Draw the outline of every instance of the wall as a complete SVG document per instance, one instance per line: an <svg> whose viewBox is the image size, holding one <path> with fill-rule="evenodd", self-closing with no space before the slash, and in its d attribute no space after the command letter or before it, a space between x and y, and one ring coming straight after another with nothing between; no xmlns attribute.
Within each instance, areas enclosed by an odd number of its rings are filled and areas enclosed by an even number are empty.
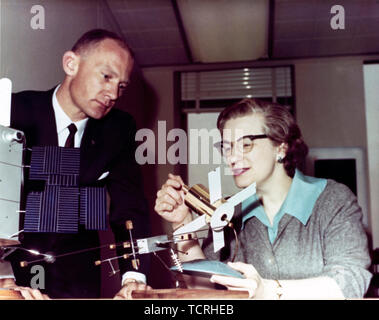
<svg viewBox="0 0 379 320"><path fill-rule="evenodd" d="M364 98L362 68L362 59L356 58L347 59L343 58L335 59L306 60L300 61L295 63L296 95L296 112L297 120L302 129L305 140L311 147L344 147L359 146L365 148L367 144L364 105Z"/></svg>
<svg viewBox="0 0 379 320"><path fill-rule="evenodd" d="M379 63L373 64L365 64L364 69L365 95L366 109L366 120L369 134L367 138L368 142L368 161L370 177L370 188L372 195L370 203L372 212L376 213L376 218L379 211L379 197L377 196L379 193L379 168L378 164L379 152L378 144L379 138L379 128L378 124L379 120L379 110L378 106L379 102L379 93L377 86L379 79ZM379 232L373 232L373 242L375 248L379 247ZM379 231L379 219L372 219L372 230Z"/></svg>
<svg viewBox="0 0 379 320"><path fill-rule="evenodd" d="M91 28L102 27L117 31L102 1L96 0L77 1L73 0L64 1L54 0L43 0L39 1L31 0L16 1L12 0L1 0L0 33L1 48L0 57L0 76L10 78L13 82L13 87L15 92L27 89L45 90L54 86L62 79L61 57L65 51L71 48L75 40L83 33ZM37 3L43 7L45 12L45 29L32 29L31 20L36 14L31 12L31 8Z"/></svg>

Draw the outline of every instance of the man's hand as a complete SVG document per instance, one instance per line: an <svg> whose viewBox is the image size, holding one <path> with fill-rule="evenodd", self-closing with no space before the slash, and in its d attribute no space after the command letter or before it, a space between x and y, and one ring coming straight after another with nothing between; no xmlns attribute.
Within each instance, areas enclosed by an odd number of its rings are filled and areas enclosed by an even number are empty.
<svg viewBox="0 0 379 320"><path fill-rule="evenodd" d="M47 295L43 294L37 289L33 289L29 287L25 287L17 286L14 280L10 278L6 278L8 279L0 279L0 287L20 292L24 299L29 300L51 300Z"/></svg>
<svg viewBox="0 0 379 320"><path fill-rule="evenodd" d="M24 299L29 300L51 300L51 298L47 296L49 295L43 294L37 289L33 289L29 287L23 287L18 286L11 288L16 291L20 291L20 292L24 298Z"/></svg>
<svg viewBox="0 0 379 320"><path fill-rule="evenodd" d="M16 284L13 278L3 278L5 279L0 279L0 288L8 288L16 286Z"/></svg>
<svg viewBox="0 0 379 320"><path fill-rule="evenodd" d="M127 279L124 283L124 284L120 291L115 295L114 299L132 299L132 295L131 295L133 290L149 290L153 289L149 286L143 283L138 282L133 279Z"/></svg>

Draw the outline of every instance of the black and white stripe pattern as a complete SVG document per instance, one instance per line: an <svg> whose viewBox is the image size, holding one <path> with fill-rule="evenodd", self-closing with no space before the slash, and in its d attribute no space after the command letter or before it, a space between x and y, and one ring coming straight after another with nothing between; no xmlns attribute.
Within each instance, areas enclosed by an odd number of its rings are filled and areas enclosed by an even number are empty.
<svg viewBox="0 0 379 320"><path fill-rule="evenodd" d="M34 192L30 192L27 197L26 210L24 222L24 228L25 232L42 232L77 233L79 224L85 225L86 230L105 230L107 225L106 222L106 192L104 187L79 187L80 149L74 148L67 148L49 146L45 147L33 147L32 154L29 180L42 180L46 182L44 191Z"/></svg>

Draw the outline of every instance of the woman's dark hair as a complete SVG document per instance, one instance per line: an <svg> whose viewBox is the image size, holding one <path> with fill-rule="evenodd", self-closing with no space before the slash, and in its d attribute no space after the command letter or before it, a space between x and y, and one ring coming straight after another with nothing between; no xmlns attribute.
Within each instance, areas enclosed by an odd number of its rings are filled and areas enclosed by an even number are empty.
<svg viewBox="0 0 379 320"><path fill-rule="evenodd" d="M293 177L295 173L295 169L303 167L308 150L307 146L303 140L300 129L296 123L294 118L286 107L276 103L268 102L257 99L244 99L224 109L220 114L217 121L217 126L221 133L225 125L228 120L252 114L261 113L264 117L263 132L273 141L275 145L279 145L285 142L288 146L284 160L283 164L288 176Z"/></svg>
<svg viewBox="0 0 379 320"><path fill-rule="evenodd" d="M94 29L85 33L78 39L74 45L71 50L76 53L81 53L91 48L102 41L107 39L111 39L117 42L121 48L125 49L133 58L134 55L131 49L128 45L124 39L115 33L104 29Z"/></svg>

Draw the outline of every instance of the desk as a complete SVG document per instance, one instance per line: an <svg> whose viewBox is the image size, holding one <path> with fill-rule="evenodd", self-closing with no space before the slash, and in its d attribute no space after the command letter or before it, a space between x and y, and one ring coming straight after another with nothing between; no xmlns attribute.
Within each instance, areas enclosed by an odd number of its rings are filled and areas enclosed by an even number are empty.
<svg viewBox="0 0 379 320"><path fill-rule="evenodd" d="M135 299L184 299L195 300L202 299L200 300L213 299L221 299L225 300L230 299L248 299L249 295L248 291L221 290L209 289L155 289L151 290L132 290L132 298Z"/></svg>
<svg viewBox="0 0 379 320"><path fill-rule="evenodd" d="M25 300L19 291L12 290L10 289L0 288L0 300Z"/></svg>

